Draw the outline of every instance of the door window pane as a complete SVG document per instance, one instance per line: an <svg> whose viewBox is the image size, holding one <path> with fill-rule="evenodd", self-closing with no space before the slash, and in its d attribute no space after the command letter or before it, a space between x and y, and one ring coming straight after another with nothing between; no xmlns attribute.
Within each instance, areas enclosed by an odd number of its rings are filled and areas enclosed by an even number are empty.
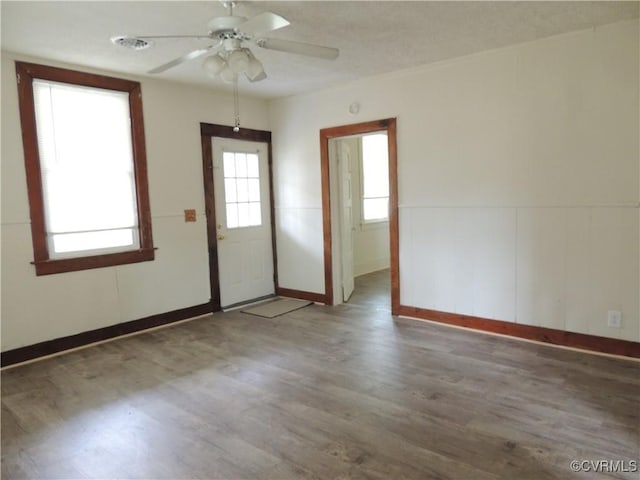
<svg viewBox="0 0 640 480"><path fill-rule="evenodd" d="M256 153L228 152L223 153L225 198L227 218L226 225L228 229L255 226L262 225L261 215L259 167L259 157Z"/></svg>
<svg viewBox="0 0 640 480"><path fill-rule="evenodd" d="M238 208L237 203L231 203L226 205L226 214L227 228L231 229L238 227Z"/></svg>
<svg viewBox="0 0 640 480"><path fill-rule="evenodd" d="M259 159L257 154L246 154L247 164L247 177L252 178L259 178Z"/></svg>
<svg viewBox="0 0 640 480"><path fill-rule="evenodd" d="M258 202L249 203L249 224L252 226L257 226L261 225L261 204Z"/></svg>
<svg viewBox="0 0 640 480"><path fill-rule="evenodd" d="M260 202L260 188L259 179L255 178L250 178L252 179L248 179L248 200L252 202Z"/></svg>
<svg viewBox="0 0 640 480"><path fill-rule="evenodd" d="M224 152L223 154L224 172L224 176L230 178L235 177L235 154L231 152Z"/></svg>
<svg viewBox="0 0 640 480"><path fill-rule="evenodd" d="M233 203L237 202L237 193L236 180L233 178L229 179L228 177L225 181L225 201L228 205L228 203Z"/></svg>

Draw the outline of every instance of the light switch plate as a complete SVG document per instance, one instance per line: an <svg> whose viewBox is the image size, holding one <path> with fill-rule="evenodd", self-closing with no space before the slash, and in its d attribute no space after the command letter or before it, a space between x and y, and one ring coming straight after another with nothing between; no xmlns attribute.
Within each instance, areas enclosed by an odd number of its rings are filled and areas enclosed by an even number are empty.
<svg viewBox="0 0 640 480"><path fill-rule="evenodd" d="M196 210L194 209L185 209L184 212L185 218L185 222L196 222Z"/></svg>

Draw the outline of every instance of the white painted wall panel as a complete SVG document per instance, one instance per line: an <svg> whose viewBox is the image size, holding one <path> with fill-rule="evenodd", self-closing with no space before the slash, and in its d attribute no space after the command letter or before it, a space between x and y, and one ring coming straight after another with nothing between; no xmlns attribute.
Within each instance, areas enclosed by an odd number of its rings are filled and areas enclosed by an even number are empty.
<svg viewBox="0 0 640 480"><path fill-rule="evenodd" d="M324 293L324 268L322 222L322 213L320 208L277 208L275 213L278 220L276 230L278 246L278 271L280 287L318 293ZM283 252L284 261L280 261L280 252Z"/></svg>
<svg viewBox="0 0 640 480"><path fill-rule="evenodd" d="M477 316L507 321L515 321L516 276L515 265L516 240L515 233L516 219L515 210L510 208L477 209L475 220L476 233L474 237L476 244L476 249L474 253L474 314Z"/></svg>
<svg viewBox="0 0 640 480"><path fill-rule="evenodd" d="M399 260L400 300L400 304L416 306L417 302L415 291L418 286L414 280L415 271L412 254L416 249L414 244L413 225L413 212L411 208L406 208L400 207L398 212L399 222Z"/></svg>
<svg viewBox="0 0 640 480"><path fill-rule="evenodd" d="M593 321L589 326L589 333L620 338L637 338L639 329L638 319L640 315L638 291L639 278L638 265L638 247L640 243L636 212L630 208L593 208L591 214L590 244L591 276L593 284L590 301L594 315ZM607 310L619 310L623 312L623 329L611 329L606 326Z"/></svg>
<svg viewBox="0 0 640 480"><path fill-rule="evenodd" d="M33 259L30 224L2 225L1 237L2 245L2 267L1 272L2 294L2 351L36 343L88 330L87 325L109 326L120 322L116 277L114 269L98 269L67 273L63 275L52 275L36 277L30 263Z"/></svg>
<svg viewBox="0 0 640 480"><path fill-rule="evenodd" d="M563 329L565 322L565 289L567 273L566 261L567 249L566 229L567 209L557 208L528 208L517 211L517 323Z"/></svg>
<svg viewBox="0 0 640 480"><path fill-rule="evenodd" d="M208 260L203 261L202 251L206 251L206 217L201 213L195 223L184 223L184 216L157 217L153 218L153 231L155 243L160 246L156 252L156 259L152 262L124 265L117 267L117 275L121 321L145 317L157 313L198 305L205 302L210 297L209 282L202 280L209 277ZM193 248L184 248L190 244Z"/></svg>
<svg viewBox="0 0 640 480"><path fill-rule="evenodd" d="M355 239L355 258L354 263L355 275L357 276L389 268L390 264L390 247L389 222L381 222L372 225L356 226Z"/></svg>
<svg viewBox="0 0 640 480"><path fill-rule="evenodd" d="M476 213L475 209L467 208L460 208L455 210L456 220L456 228L455 235L453 239L456 243L457 247L457 251L455 267L456 275L456 284L455 291L456 295L455 304L455 313L467 315L474 315L474 295L476 282L478 282L475 257L480 253L476 242L477 228Z"/></svg>
<svg viewBox="0 0 640 480"><path fill-rule="evenodd" d="M566 229L566 313L564 329L576 332L589 332L589 326L597 321L597 314L593 309L592 298L592 291L595 286L593 282L596 272L592 272L590 242L591 209L587 208L572 208L567 210Z"/></svg>
<svg viewBox="0 0 640 480"><path fill-rule="evenodd" d="M307 183L319 173L318 129L388 117L398 118L398 177L400 212L400 269L401 303L503 320L638 341L640 320L638 305L640 171L639 134L639 37L638 20L622 22L364 80L321 92L271 101L270 119L274 132L274 156L281 181L291 168L301 176L300 186L287 179L284 190L275 182L280 206L293 206L299 201L320 206L319 178ZM624 329L607 328L602 314L617 305L623 310ZM279 261L296 271L288 252L279 247ZM356 99L362 106L359 116L348 116L347 107Z"/></svg>

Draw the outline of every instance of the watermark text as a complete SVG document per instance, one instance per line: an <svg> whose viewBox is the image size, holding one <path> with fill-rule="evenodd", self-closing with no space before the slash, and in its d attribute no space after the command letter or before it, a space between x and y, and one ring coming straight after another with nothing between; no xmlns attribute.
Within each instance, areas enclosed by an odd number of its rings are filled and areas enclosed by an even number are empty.
<svg viewBox="0 0 640 480"><path fill-rule="evenodd" d="M571 471L576 472L614 473L620 473L639 472L638 461L634 460L622 460L600 459L595 460L572 460L570 464Z"/></svg>

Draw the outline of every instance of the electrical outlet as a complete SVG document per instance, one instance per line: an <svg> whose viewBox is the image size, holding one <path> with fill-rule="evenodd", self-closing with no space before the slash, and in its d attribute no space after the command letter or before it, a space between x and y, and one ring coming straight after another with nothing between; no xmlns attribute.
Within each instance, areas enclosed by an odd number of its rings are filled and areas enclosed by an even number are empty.
<svg viewBox="0 0 640 480"><path fill-rule="evenodd" d="M613 328L621 328L622 326L622 311L610 310L607 315L607 321L608 327Z"/></svg>

